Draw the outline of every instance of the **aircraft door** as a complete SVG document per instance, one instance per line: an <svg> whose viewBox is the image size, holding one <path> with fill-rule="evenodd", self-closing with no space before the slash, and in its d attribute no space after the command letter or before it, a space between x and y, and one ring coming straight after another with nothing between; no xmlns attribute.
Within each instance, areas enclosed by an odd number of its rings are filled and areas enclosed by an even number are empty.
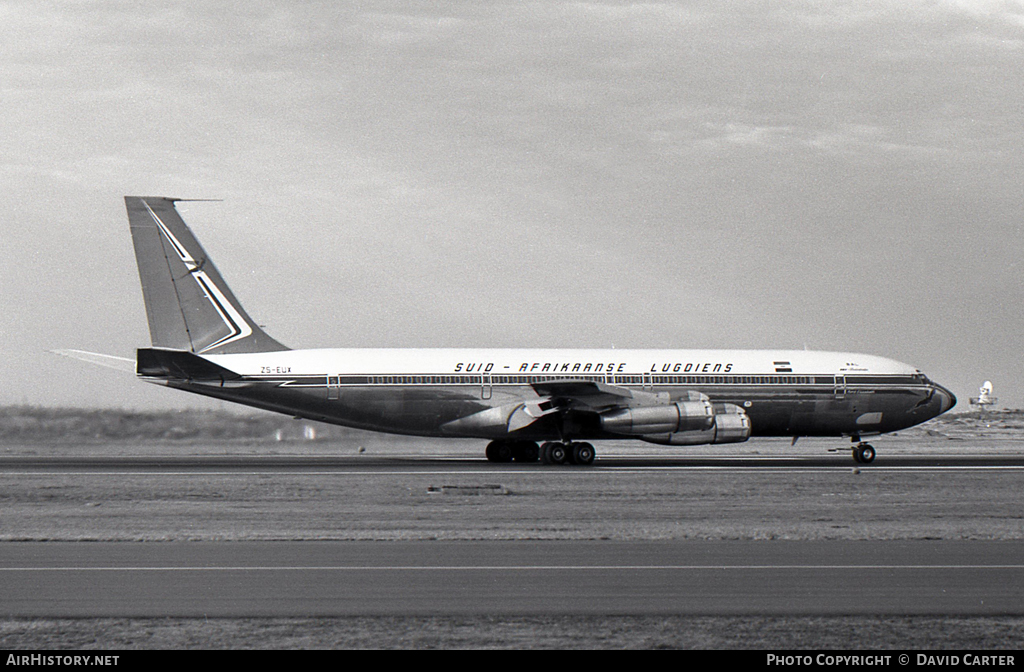
<svg viewBox="0 0 1024 672"><path fill-rule="evenodd" d="M339 376L336 375L332 376L327 376L327 400L336 400L340 398L340 381Z"/></svg>
<svg viewBox="0 0 1024 672"><path fill-rule="evenodd" d="M835 399L840 400L845 399L846 391L845 376L837 375L835 378Z"/></svg>
<svg viewBox="0 0 1024 672"><path fill-rule="evenodd" d="M491 398L492 392L491 385L492 383L490 375L483 375L481 381L482 386L481 389L481 397L486 400Z"/></svg>

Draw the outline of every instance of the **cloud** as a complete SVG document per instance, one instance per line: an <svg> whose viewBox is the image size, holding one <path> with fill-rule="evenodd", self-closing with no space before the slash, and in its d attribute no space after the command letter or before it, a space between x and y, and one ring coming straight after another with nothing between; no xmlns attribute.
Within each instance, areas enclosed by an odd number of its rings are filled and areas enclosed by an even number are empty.
<svg viewBox="0 0 1024 672"><path fill-rule="evenodd" d="M712 136L699 142L712 147L727 145L754 146L764 148L779 148L792 142L796 128L786 126L762 126L734 123L722 123L706 122L705 127Z"/></svg>

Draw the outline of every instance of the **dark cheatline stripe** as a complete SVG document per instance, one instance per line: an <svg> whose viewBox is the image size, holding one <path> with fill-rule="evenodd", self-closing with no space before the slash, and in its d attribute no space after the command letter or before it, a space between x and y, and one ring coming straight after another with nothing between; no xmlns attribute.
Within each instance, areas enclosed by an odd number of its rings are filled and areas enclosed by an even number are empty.
<svg viewBox="0 0 1024 672"><path fill-rule="evenodd" d="M592 378L568 376L510 376L500 375L490 376L490 382L482 381L479 375L423 374L338 375L310 374L297 375L276 374L266 375L244 376L247 381L290 386L325 386L328 382L332 386L379 386L414 385L527 385L568 380L588 381ZM684 378L684 376L653 376L653 384L683 387L714 385L772 386L779 385L822 385L833 386L836 379L832 376L801 376L799 380L767 380L770 376L709 375L692 377L708 379L702 381L666 380L670 378ZM913 376L897 375L849 375L844 377L845 385L906 386L922 386L922 381ZM620 385L633 385L641 383L624 381L614 383ZM792 369L776 369L776 373L791 373Z"/></svg>

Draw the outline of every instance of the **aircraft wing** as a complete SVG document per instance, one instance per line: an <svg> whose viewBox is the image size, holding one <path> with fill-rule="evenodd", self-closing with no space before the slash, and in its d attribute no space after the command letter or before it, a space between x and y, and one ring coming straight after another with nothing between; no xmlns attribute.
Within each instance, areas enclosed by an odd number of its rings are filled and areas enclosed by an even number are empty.
<svg viewBox="0 0 1024 672"><path fill-rule="evenodd" d="M442 427L445 431L456 434L478 433L492 431L498 436L527 427L546 415L570 410L601 413L618 409L641 407L663 406L669 403L668 395L629 389L600 382L567 379L534 383L531 385L538 396L490 408L447 423Z"/></svg>
<svg viewBox="0 0 1024 672"><path fill-rule="evenodd" d="M567 379L535 383L531 385L539 396L550 398L555 405L561 408L567 408L598 411L614 407L665 403L665 399L657 395L599 382Z"/></svg>

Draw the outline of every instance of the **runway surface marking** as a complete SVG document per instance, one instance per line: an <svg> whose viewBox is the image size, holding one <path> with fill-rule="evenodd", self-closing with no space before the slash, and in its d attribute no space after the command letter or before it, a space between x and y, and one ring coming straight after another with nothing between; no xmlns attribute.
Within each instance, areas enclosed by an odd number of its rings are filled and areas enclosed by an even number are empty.
<svg viewBox="0 0 1024 672"><path fill-rule="evenodd" d="M676 542L368 542L94 543L30 542L4 545L0 571L0 614L30 617L202 617L387 615L614 614L846 614L1020 614L1024 608L1024 542Z"/></svg>
<svg viewBox="0 0 1024 672"><path fill-rule="evenodd" d="M180 566L111 566L97 567L85 566L63 567L14 567L0 568L0 572L102 572L125 571L187 572L236 571L477 571L486 570L517 571L558 570L579 571L583 570L604 571L622 570L626 571L649 570L668 571L691 570L816 570L844 570L857 569L904 570L941 569L945 570L968 569L1024 569L1024 564L921 564L915 565L893 564L867 564L821 565L802 564L798 565L461 565L439 566L416 565L374 566Z"/></svg>
<svg viewBox="0 0 1024 672"><path fill-rule="evenodd" d="M228 471L213 471L200 467L187 471L172 471L166 470L144 471L128 470L106 471L93 470L81 471L66 471L49 467L36 470L0 471L0 476L30 476L52 474L75 476L194 476L198 475L215 476L394 476L410 475L437 476L459 474L500 475L574 476L581 477L594 474L609 475L625 475L658 472L699 472L776 474L849 473L855 469L863 473L878 472L892 473L957 472L1024 472L1024 466L978 466L956 465L914 466L870 466L860 465L825 467L774 467L770 466L752 467L670 465L645 467L605 467L565 470L481 470L477 471L451 470L340 470L328 469L306 470L269 470L243 467Z"/></svg>

